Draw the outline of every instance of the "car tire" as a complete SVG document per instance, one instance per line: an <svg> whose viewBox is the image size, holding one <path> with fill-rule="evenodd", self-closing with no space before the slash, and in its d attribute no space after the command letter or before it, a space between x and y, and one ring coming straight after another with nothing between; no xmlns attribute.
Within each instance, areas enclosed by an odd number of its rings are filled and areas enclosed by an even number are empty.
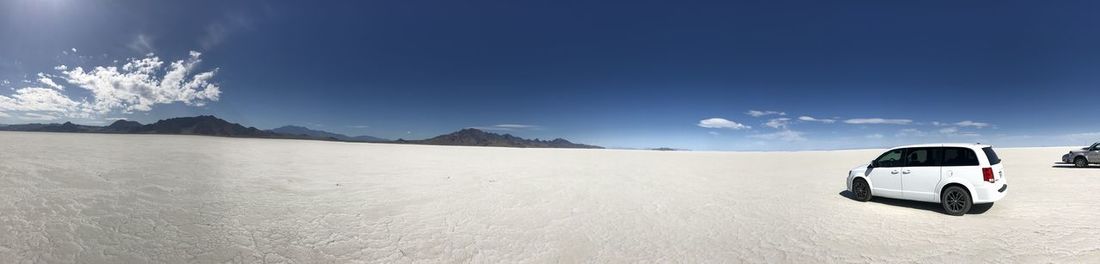
<svg viewBox="0 0 1100 264"><path fill-rule="evenodd" d="M864 202L871 200L871 190L868 183L862 178L857 178L853 180L852 187L853 199L857 201Z"/></svg>
<svg viewBox="0 0 1100 264"><path fill-rule="evenodd" d="M962 187L958 186L952 186L945 189L944 190L941 195L941 202L944 208L946 214L957 216L965 215L973 205L971 197L968 191Z"/></svg>
<svg viewBox="0 0 1100 264"><path fill-rule="evenodd" d="M1081 156L1074 158L1074 163L1075 167L1079 168L1083 168L1088 167L1088 161L1083 157L1079 157Z"/></svg>

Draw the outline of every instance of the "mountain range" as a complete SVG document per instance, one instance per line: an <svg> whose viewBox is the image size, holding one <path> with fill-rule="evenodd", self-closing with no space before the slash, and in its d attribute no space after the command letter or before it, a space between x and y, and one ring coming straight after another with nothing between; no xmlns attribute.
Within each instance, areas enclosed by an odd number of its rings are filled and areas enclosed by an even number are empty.
<svg viewBox="0 0 1100 264"><path fill-rule="evenodd" d="M508 147L531 148L603 148L598 146L573 143L567 140L559 138L547 141L536 139L525 139L508 134L499 134L487 132L472 128L467 128L452 133L422 140L406 140L400 139L394 142L401 143L436 145L477 146L485 146Z"/></svg>
<svg viewBox="0 0 1100 264"><path fill-rule="evenodd" d="M68 123L0 125L0 131L57 132L84 133L164 134L202 135L232 137L301 139L359 142L467 146L486 146L532 148L603 148L598 146L574 143L560 138L552 140L526 139L507 134L495 134L471 128L463 129L456 132L422 140L408 140L400 139L395 141L371 136L350 136L298 126L285 126L269 130L264 130L253 127L247 127L208 115L191 117L180 117L161 120L151 124L142 124L136 121L118 120L106 126L98 126L80 125L69 122Z"/></svg>
<svg viewBox="0 0 1100 264"><path fill-rule="evenodd" d="M341 134L318 130L315 130L299 126L287 125L279 128L271 129L270 131L286 135L294 135L306 137L344 141L369 142L386 142L391 141L387 139L363 135L354 137Z"/></svg>

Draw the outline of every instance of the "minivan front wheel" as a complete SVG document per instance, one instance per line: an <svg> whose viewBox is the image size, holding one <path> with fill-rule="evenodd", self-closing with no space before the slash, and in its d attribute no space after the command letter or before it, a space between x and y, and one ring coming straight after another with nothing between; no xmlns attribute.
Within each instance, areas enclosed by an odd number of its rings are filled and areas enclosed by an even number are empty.
<svg viewBox="0 0 1100 264"><path fill-rule="evenodd" d="M947 214L958 216L962 215L968 212L972 205L971 195L963 188L959 186L952 186L945 189L941 195L941 202Z"/></svg>
<svg viewBox="0 0 1100 264"><path fill-rule="evenodd" d="M868 184L864 179L860 178L856 178L852 184L852 189L854 196L855 200L862 202L870 201L871 197L871 191Z"/></svg>
<svg viewBox="0 0 1100 264"><path fill-rule="evenodd" d="M1074 158L1074 163L1075 167L1082 168L1084 168L1088 166L1088 164L1087 160L1083 157L1079 157L1081 156Z"/></svg>

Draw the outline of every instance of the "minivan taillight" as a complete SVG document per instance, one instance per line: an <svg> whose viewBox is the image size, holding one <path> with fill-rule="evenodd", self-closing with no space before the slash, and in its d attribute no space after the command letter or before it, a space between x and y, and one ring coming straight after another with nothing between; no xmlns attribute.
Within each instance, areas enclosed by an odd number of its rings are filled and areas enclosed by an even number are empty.
<svg viewBox="0 0 1100 264"><path fill-rule="evenodd" d="M983 176L983 180L991 183L995 182L992 168L988 167L986 168L982 168Z"/></svg>

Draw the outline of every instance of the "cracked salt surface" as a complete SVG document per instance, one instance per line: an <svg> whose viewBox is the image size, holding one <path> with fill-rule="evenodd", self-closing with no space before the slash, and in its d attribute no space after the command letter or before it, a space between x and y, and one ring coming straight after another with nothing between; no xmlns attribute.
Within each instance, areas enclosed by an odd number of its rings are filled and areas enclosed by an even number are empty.
<svg viewBox="0 0 1100 264"><path fill-rule="evenodd" d="M879 151L850 151L762 153L677 152L452 147L156 135L116 135L0 132L0 263L182 263L387 262L839 262L1098 262L1100 257L1100 169L1051 168L1065 148L999 149L1012 183L1009 196L984 213L953 217L939 213L938 205L895 201L860 203L841 196L846 170L875 156Z"/></svg>

